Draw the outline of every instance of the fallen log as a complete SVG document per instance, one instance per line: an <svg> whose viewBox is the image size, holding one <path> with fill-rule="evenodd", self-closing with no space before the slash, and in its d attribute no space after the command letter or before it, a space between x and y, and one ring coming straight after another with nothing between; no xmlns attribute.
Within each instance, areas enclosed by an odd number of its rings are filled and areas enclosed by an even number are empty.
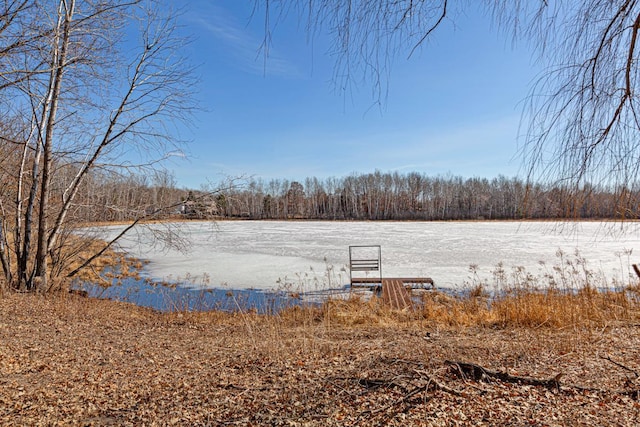
<svg viewBox="0 0 640 427"><path fill-rule="evenodd" d="M530 377L512 375L506 372L491 370L473 363L447 360L445 364L451 367L453 373L463 378L467 378L476 381L482 381L491 378L504 382L521 384L546 387L546 388L559 390L560 386L560 380L562 373L556 375L547 379L541 379Z"/></svg>

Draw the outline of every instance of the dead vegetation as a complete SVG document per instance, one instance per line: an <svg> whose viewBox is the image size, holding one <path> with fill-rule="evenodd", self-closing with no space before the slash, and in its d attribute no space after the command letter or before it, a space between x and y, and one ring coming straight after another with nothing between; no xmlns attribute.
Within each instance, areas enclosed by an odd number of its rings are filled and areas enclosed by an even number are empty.
<svg viewBox="0 0 640 427"><path fill-rule="evenodd" d="M146 261L132 257L125 253L108 248L101 256L95 259L72 278L82 282L96 283L106 287L121 283L122 279L131 278L140 279L140 274ZM66 243L56 256L63 268L59 269L56 276L50 279L46 289L37 288L37 292L68 292L71 288L72 279L67 277L68 273L80 266L87 258L101 250L106 246L106 242L96 239L92 239L74 235L65 236ZM10 284L6 283L4 279L0 277L0 293L11 288ZM15 257L12 257L11 268L15 268Z"/></svg>
<svg viewBox="0 0 640 427"><path fill-rule="evenodd" d="M373 298L367 301L356 297L345 300L331 300L322 306L323 316L341 324L352 326L373 323L383 325L418 321L451 327L461 327L474 326L497 328L523 327L530 328L562 328L573 327L583 329L591 329L605 326L613 322L640 322L640 295L636 286L618 290L607 290L599 291L589 286L575 290L569 290L526 288L514 288L503 290L500 294L491 296L487 293L476 288L458 295L436 291L426 291L416 298L421 301L414 305L413 310L393 310L385 306L380 299Z"/></svg>
<svg viewBox="0 0 640 427"><path fill-rule="evenodd" d="M72 296L5 293L0 302L0 425L340 425L355 426L390 425L634 425L640 416L640 324L637 301L629 297L618 312L610 308L623 303L619 294L565 296L554 304L550 295L514 300L513 305L529 305L526 310L505 309L499 304L487 305L482 294L464 299L431 292L423 311L392 311L375 300L331 301L319 308L292 308L275 315L263 316L252 313L188 312L160 313L126 304ZM589 303L594 312L570 308L571 298ZM562 307L572 315L558 319L551 315ZM544 304L559 307L534 316Z"/></svg>

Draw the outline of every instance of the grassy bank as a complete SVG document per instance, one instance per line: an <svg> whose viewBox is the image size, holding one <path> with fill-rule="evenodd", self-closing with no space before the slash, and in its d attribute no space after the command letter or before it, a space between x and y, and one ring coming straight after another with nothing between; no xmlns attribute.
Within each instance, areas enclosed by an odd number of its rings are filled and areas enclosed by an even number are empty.
<svg viewBox="0 0 640 427"><path fill-rule="evenodd" d="M428 304L416 311L392 311L376 300L334 300L316 308L294 308L269 316L246 312L159 312L122 303L66 295L46 296L6 293L0 299L0 425L496 425L634 425L639 417L640 312L634 291L598 293L586 290L570 295L552 293L507 295L488 304L482 291L458 297L436 293L425 294ZM480 375L472 374L467 363L487 369Z"/></svg>

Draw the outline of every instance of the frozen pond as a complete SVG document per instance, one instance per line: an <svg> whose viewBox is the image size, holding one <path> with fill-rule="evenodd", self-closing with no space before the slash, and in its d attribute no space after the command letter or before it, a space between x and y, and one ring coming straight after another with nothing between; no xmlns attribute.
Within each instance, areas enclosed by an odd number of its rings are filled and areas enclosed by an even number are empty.
<svg viewBox="0 0 640 427"><path fill-rule="evenodd" d="M152 237L162 231L163 225L144 226L122 241L122 248L134 256L149 260L146 274L158 281L187 282L196 287L239 289L269 289L299 291L309 291L343 287L348 281L348 246L353 245L381 245L384 276L427 276L433 278L438 287L455 288L478 278L489 282L498 264L502 263L507 272L517 267L523 267L534 275L542 275L563 263L563 259L575 259L576 249L587 262L587 268L599 276L625 283L629 282L630 264L640 262L640 233L635 224L626 224L622 234L619 225L596 222L564 223L541 222L362 222L279 221L221 221L216 223L204 222L188 222L171 224L188 240L187 251L160 248ZM106 237L112 236L122 228L106 227ZM477 266L475 277L470 270L470 265ZM562 259L557 255L560 249L564 254Z"/></svg>

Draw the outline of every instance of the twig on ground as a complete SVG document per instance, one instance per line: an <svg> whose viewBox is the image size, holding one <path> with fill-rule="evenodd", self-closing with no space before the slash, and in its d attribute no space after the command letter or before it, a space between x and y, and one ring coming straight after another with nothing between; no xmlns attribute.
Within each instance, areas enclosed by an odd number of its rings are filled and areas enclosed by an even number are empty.
<svg viewBox="0 0 640 427"><path fill-rule="evenodd" d="M423 392L427 392L430 389L437 391L442 391L457 396L465 396L462 392L456 390L442 384L434 379L432 375L422 370L414 370L415 373L419 375L422 379L426 379L427 383L423 385L415 387L409 391L401 398L385 406L372 410L364 411L361 415L369 414L374 415L387 411L392 408L406 403L415 396ZM405 387L400 387L405 390ZM385 386L389 388L389 385Z"/></svg>
<svg viewBox="0 0 640 427"><path fill-rule="evenodd" d="M357 380L358 384L364 387L368 390L374 390L382 387L390 389L393 388L397 388L406 393L406 387L399 383L394 380L375 379L361 378Z"/></svg>
<svg viewBox="0 0 640 427"><path fill-rule="evenodd" d="M634 374L636 378L640 378L640 374L636 371L618 362L613 360L610 356L605 356L607 357L600 357L605 360L606 360L619 367L629 372Z"/></svg>

